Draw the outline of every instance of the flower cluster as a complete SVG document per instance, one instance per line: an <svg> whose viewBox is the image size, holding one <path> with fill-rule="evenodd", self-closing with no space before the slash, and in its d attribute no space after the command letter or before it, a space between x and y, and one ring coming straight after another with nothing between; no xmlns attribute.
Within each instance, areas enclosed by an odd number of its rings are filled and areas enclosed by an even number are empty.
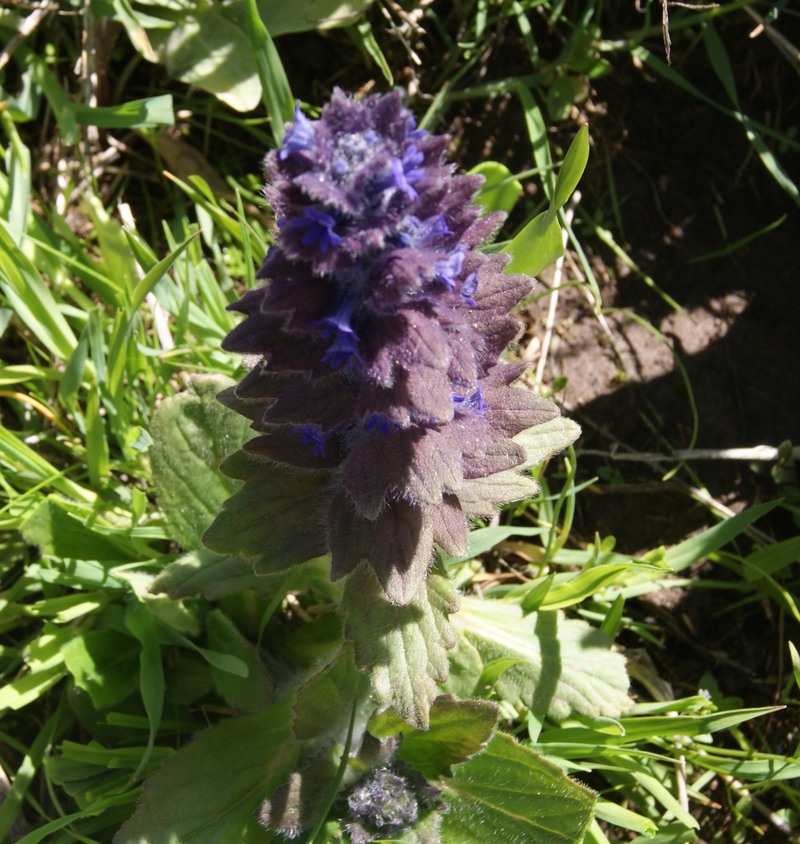
<svg viewBox="0 0 800 844"><path fill-rule="evenodd" d="M223 348L258 358L258 364L220 399L251 419L258 434L244 450L313 480L319 521L318 552L330 551L333 580L365 563L371 566L391 603L409 604L425 579L436 545L453 556L465 553L468 515L489 515L497 504L516 497L501 480L525 461L525 451L512 437L557 415L556 407L530 392L510 386L525 367L500 360L500 354L520 328L507 312L532 289L530 277L502 273L509 256L478 251L502 221L502 215L485 215L471 202L481 178L455 174L444 158L448 138L420 130L397 92L356 100L337 90L317 121L308 119L298 107L282 148L267 155L267 195L277 219L277 234L258 274L265 284L248 292L232 307L246 317L225 339Z"/></svg>

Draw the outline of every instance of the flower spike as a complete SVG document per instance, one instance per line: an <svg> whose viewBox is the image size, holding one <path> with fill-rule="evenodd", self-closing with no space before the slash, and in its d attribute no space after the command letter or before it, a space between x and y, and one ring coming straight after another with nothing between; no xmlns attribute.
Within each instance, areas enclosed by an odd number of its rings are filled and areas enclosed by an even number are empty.
<svg viewBox="0 0 800 844"><path fill-rule="evenodd" d="M225 398L225 403L252 420L257 436L232 465L245 483L207 532L207 543L216 550L253 556L253 548L265 547L255 562L257 571L278 571L298 562L291 532L309 533L308 524L271 516L268 533L258 513L241 511L264 502L318 519L313 550L329 549L333 579L353 575L376 584L387 604L406 607L421 601L436 547L454 556L465 553L468 517L491 514L498 504L534 493L537 485L520 471L529 463L517 436L558 416L556 406L529 391L511 386L521 369L499 357L520 326L507 312L532 290L533 279L503 272L509 256L480 252L502 220L502 214L484 215L472 201L481 178L454 174L444 157L448 139L419 130L399 91L358 100L336 90L318 120L309 120L298 107L282 148L267 155L268 196L278 221L276 240L257 275L264 283L232 307L245 315L225 345L260 362ZM278 490L295 488L309 505L303 509L285 502ZM275 476L282 471L286 479L276 486ZM572 431L554 452L575 437Z"/></svg>

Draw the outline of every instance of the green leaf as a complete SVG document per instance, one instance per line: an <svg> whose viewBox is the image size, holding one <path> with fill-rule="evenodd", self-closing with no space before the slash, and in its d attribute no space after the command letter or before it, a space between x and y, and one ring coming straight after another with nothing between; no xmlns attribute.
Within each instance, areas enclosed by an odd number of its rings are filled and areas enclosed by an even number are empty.
<svg viewBox="0 0 800 844"><path fill-rule="evenodd" d="M547 90L547 109L549 117L556 122L565 121L569 116L573 106L585 98L588 92L588 88L585 77L575 75L571 73L559 73Z"/></svg>
<svg viewBox="0 0 800 844"><path fill-rule="evenodd" d="M30 211L31 181L31 168L30 151L22 141L11 116L6 110L0 113L0 122L10 142L4 153L4 163L8 177L9 193L4 211L10 231L18 246L21 246L28 228L28 219Z"/></svg>
<svg viewBox="0 0 800 844"><path fill-rule="evenodd" d="M561 231L555 209L549 209L537 215L516 235L505 250L512 255L512 259L506 267L505 272L536 275L556 261L564 253L564 248Z"/></svg>
<svg viewBox="0 0 800 844"><path fill-rule="evenodd" d="M320 29L326 29L353 24L362 13L372 4L373 0L317 0L307 3L274 2L274 0L259 0L258 9L270 33L275 37L281 34L303 32Z"/></svg>
<svg viewBox="0 0 800 844"><path fill-rule="evenodd" d="M536 467L546 460L562 451L578 439L581 433L581 427L571 419L557 415L555 418L521 432L514 437L514 441L526 450L526 459L519 469L524 469Z"/></svg>
<svg viewBox="0 0 800 844"><path fill-rule="evenodd" d="M579 129L569 148L557 178L553 200L553 204L557 209L565 205L576 188L585 169L589 154L588 127L584 124Z"/></svg>
<svg viewBox="0 0 800 844"><path fill-rule="evenodd" d="M145 128L165 125L170 126L176 122L173 110L172 95L166 94L127 102L116 106L92 107L79 103L71 102L68 106L77 123L105 128Z"/></svg>
<svg viewBox="0 0 800 844"><path fill-rule="evenodd" d="M448 616L458 609L458 601L455 586L446 578L432 572L411 602L404 606L390 604L371 568L362 565L348 576L341 602L341 608L345 614L346 636L355 643L357 665L370 673L373 689L380 704L393 706L399 716L414 726L427 728L430 708L437 694L437 684L445 681L448 674L447 650L455 644Z"/></svg>
<svg viewBox="0 0 800 844"><path fill-rule="evenodd" d="M215 396L232 382L219 376L194 376L187 391L164 401L154 415L151 430L154 442L150 451L158 500L174 538L186 549L199 547L202 533L222 507L223 502L240 486L219 472L220 463L241 445L248 433L247 419L220 405Z"/></svg>
<svg viewBox="0 0 800 844"><path fill-rule="evenodd" d="M260 102L261 88L249 41L241 29L227 18L217 4L202 4L184 12L169 31L152 31L151 40L159 61L164 64L171 75L188 84L197 86L210 93L232 108L241 112L253 110Z"/></svg>
<svg viewBox="0 0 800 844"><path fill-rule="evenodd" d="M658 831L658 825L652 820L612 802L602 799L597 801L595 808L595 816L615 826L636 831L651 837ZM694 834L689 841L696 841Z"/></svg>
<svg viewBox="0 0 800 844"><path fill-rule="evenodd" d="M559 768L505 734L497 733L484 752L457 766L452 780L443 781L443 792L450 809L442 816L442 839L460 844L484 844L488 841L509 842L524 842L528 844L581 844L591 821L595 797L591 791L568 779Z"/></svg>
<svg viewBox="0 0 800 844"><path fill-rule="evenodd" d="M277 147L282 143L284 131L284 124L293 120L294 110L294 100L288 78L270 33L261 19L255 0L245 0L244 6L245 20L245 27L250 43L250 50L255 59L262 90L262 98L270 118L273 137Z"/></svg>
<svg viewBox="0 0 800 844"><path fill-rule="evenodd" d="M114 844L218 844L225 842L252 844L271 841L270 835L257 824L253 814L265 796L285 782L298 757L298 746L292 735L291 723L292 715L291 701L287 699L258 713L225 721L200 734L193 742L173 755L158 772L147 781L136 812L115 836Z"/></svg>
<svg viewBox="0 0 800 844"><path fill-rule="evenodd" d="M490 213L496 211L503 211L508 213L512 210L523 190L521 182L513 176L512 172L503 164L493 161L487 161L479 164L469 171L470 175L483 175L484 181L475 199L475 203L482 206L484 213Z"/></svg>
<svg viewBox="0 0 800 844"><path fill-rule="evenodd" d="M640 716L634 715L616 721L601 723L597 728L569 727L559 727L541 732L539 740L540 745L562 756L566 753L566 747L578 745L583 748L580 753L585 755L585 746L623 746L660 737L686 736L691 737L729 729L749 720L776 712L783 707L768 706L748 709L741 709L705 714Z"/></svg>
<svg viewBox="0 0 800 844"><path fill-rule="evenodd" d="M136 769L144 749L140 746L133 746L106 748L94 740L82 745L65 739L58 747L58 754L50 755L45 762L46 773L83 807L94 805L99 798L125 790L130 784L131 776ZM154 755L153 762L160 764L173 752L171 748L159 747ZM135 803L136 791L129 790L129 802Z"/></svg>
<svg viewBox="0 0 800 844"><path fill-rule="evenodd" d="M269 594L280 579L255 574L252 561L238 555L229 555L219 554L202 547L186 553L170 564L155 578L150 588L153 593L165 593L175 599L201 594L209 600L215 600L225 595L249 589L263 595Z"/></svg>
<svg viewBox="0 0 800 844"><path fill-rule="evenodd" d="M555 578L555 574L549 574L543 578L537 583L525 594L520 603L521 609L525 615L535 612L542 608L543 603L549 592Z"/></svg>
<svg viewBox="0 0 800 844"><path fill-rule="evenodd" d="M104 532L99 524L90 527L91 522L79 519L65 510L56 497L48 497L36 508L22 525L21 531L26 541L39 547L42 554L62 558L120 563L141 560L143 555L124 540Z"/></svg>
<svg viewBox="0 0 800 844"><path fill-rule="evenodd" d="M17 835L10 836L16 820L20 814L28 792L44 761L50 754L52 745L71 723L72 715L66 702L66 696L61 696L55 712L40 726L34 739L25 752L14 774L12 784L4 783L3 798L0 802L0 841L20 840Z"/></svg>
<svg viewBox="0 0 800 844"><path fill-rule="evenodd" d="M744 575L749 582L757 581L765 577L773 576L800 559L800 536L795 536L786 540L770 544L751 553L745 558Z"/></svg>
<svg viewBox="0 0 800 844"><path fill-rule="evenodd" d="M632 562L590 566L563 582L556 583L550 588L540 602L539 607L547 610L562 609L571 606L588 598L610 585L620 580L631 571L641 567ZM530 605L529 601L524 604L527 612Z"/></svg>
<svg viewBox="0 0 800 844"><path fill-rule="evenodd" d="M566 718L572 710L591 717L603 715L614 718L631 708L632 703L627 694L629 682L623 656L610 650L610 639L580 619L565 619L560 611L542 612L524 617L518 604L509 601L463 598L461 611L454 617L454 626L478 651L485 665L504 658L512 658L519 661L508 667L496 680L496 692L515 706L525 706L541 717L547 714L556 719Z"/></svg>
<svg viewBox="0 0 800 844"><path fill-rule="evenodd" d="M554 184L552 169L553 165L547 138L547 129L543 115L530 90L519 80L514 80L513 87L523 107L526 126L536 167L540 172L543 190L548 200L552 200Z"/></svg>
<svg viewBox="0 0 800 844"><path fill-rule="evenodd" d="M63 648L75 632L69 627L46 623L35 640L25 650L25 668L15 679L0 686L0 712L6 709L19 710L41 697L67 673L64 665Z"/></svg>
<svg viewBox="0 0 800 844"><path fill-rule="evenodd" d="M484 688L479 684L484 665L476 648L468 642L464 636L457 633L454 646L449 652L449 675L446 682L442 686L442 690L462 699L475 697L479 694L476 690Z"/></svg>
<svg viewBox="0 0 800 844"><path fill-rule="evenodd" d="M789 641L788 646L791 661L794 680L796 686L800 691L800 653L793 642Z"/></svg>
<svg viewBox="0 0 800 844"><path fill-rule="evenodd" d="M254 712L264 708L270 703L273 697L273 685L256 648L245 639L230 619L218 609L208 613L206 621L209 648L241 660L247 668L247 676L238 676L212 665L211 672L216 689L229 705L244 713Z"/></svg>
<svg viewBox="0 0 800 844"><path fill-rule="evenodd" d="M374 61L389 86L394 86L394 80L391 68L376 39L369 20L364 20L347 30L350 36L360 49ZM282 8L292 8L287 4L283 4Z"/></svg>
<svg viewBox="0 0 800 844"><path fill-rule="evenodd" d="M0 289L17 316L54 357L64 361L69 360L77 345L77 339L62 313L62 308L32 262L17 245L5 222L0 218Z"/></svg>
<svg viewBox="0 0 800 844"><path fill-rule="evenodd" d="M48 66L48 59L39 55L23 46L19 50L32 69L33 78L41 88L52 110L57 122L62 141L68 147L77 143L79 135L77 126L71 110L72 102L62 82Z"/></svg>
<svg viewBox="0 0 800 844"><path fill-rule="evenodd" d="M9 476L16 474L18 479L24 479L25 486L51 486L66 496L85 503L92 503L96 498L96 494L63 476L63 472L57 471L40 453L29 446L19 437L0 424L0 457L10 471Z"/></svg>
<svg viewBox="0 0 800 844"><path fill-rule="evenodd" d="M494 732L497 719L497 705L489 701L475 700L459 701L448 695L437 698L430 710L430 721L427 730L416 729L405 722L390 708L373 717L368 726L370 733L377 738L401 737L396 758L413 766L429 780L452 776L451 766L465 761L484 748Z"/></svg>
<svg viewBox="0 0 800 844"><path fill-rule="evenodd" d="M68 642L63 649L64 661L77 686L88 692L96 709L105 709L122 702L137 688L138 656L140 647L135 639L111 629L87 631Z"/></svg>
<svg viewBox="0 0 800 844"><path fill-rule="evenodd" d="M692 537L668 549L665 554L664 560L673 572L677 573L717 550L737 536L753 523L774 508L780 502L776 500L753 506Z"/></svg>
<svg viewBox="0 0 800 844"><path fill-rule="evenodd" d="M330 808L331 794L336 788L338 763L328 747L305 763L301 769L292 772L287 783L268 796L262 803L257 812L258 821L263 826L278 833L280 842L290 839L296 839L303 833L323 824ZM303 839L308 842L315 842L320 839L313 832Z"/></svg>
<svg viewBox="0 0 800 844"><path fill-rule="evenodd" d="M362 704L366 699L370 690L365 675L356 667L352 645L345 645L328 664L314 674L297 689L294 727L297 738L313 740L319 742L329 738L340 744L344 744L351 720L355 698Z"/></svg>
<svg viewBox="0 0 800 844"><path fill-rule="evenodd" d="M149 732L147 749L140 762L139 771L146 765L154 747L155 737L160 725L163 709L165 685L159 638L155 618L146 605L138 600L132 600L127 605L125 611L125 626L141 644L138 679L142 701L148 718Z"/></svg>
<svg viewBox="0 0 800 844"><path fill-rule="evenodd" d="M501 542L513 536L539 536L544 532L542 528L536 527L523 527L512 525L501 525L475 529L468 533L468 549L464 556L453 561L457 562L472 559L490 550Z"/></svg>
<svg viewBox="0 0 800 844"><path fill-rule="evenodd" d="M725 89L726 93L738 110L740 106L739 99L732 66L723 42L713 26L710 22L705 22L702 28L704 44L713 68L717 76Z"/></svg>

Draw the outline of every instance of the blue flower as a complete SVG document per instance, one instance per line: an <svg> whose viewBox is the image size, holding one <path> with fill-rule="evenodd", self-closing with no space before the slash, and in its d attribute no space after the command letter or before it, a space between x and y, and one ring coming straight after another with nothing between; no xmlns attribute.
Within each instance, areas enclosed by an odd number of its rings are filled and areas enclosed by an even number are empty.
<svg viewBox="0 0 800 844"><path fill-rule="evenodd" d="M323 338L328 339L333 338L333 342L327 349L322 358L322 362L329 362L334 369L338 369L354 360L363 363L358 350L358 338L351 325L352 315L357 302L355 296L351 295L343 299L333 314L311 324L321 329L320 333Z"/></svg>
<svg viewBox="0 0 800 844"><path fill-rule="evenodd" d="M293 227L302 232L301 241L302 246L308 247L316 244L323 255L332 246L339 246L342 241L341 236L334 231L337 221L333 215L319 208L311 206L302 209L301 216L292 218L286 221L286 225Z"/></svg>

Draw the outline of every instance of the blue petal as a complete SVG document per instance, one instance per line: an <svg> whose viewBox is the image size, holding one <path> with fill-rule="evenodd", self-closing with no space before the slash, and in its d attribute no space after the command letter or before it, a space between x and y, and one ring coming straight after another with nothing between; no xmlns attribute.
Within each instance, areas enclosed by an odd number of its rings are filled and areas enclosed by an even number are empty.
<svg viewBox="0 0 800 844"><path fill-rule="evenodd" d="M316 144L316 137L314 125L301 111L299 103L295 106L295 121L285 134L283 146L278 153L280 160L284 160L294 153L307 153L312 152Z"/></svg>
<svg viewBox="0 0 800 844"><path fill-rule="evenodd" d="M454 251L449 254L447 258L435 261L436 280L438 281L450 290L454 289L456 284L457 278L461 271L464 260L464 247L457 247Z"/></svg>
<svg viewBox="0 0 800 844"><path fill-rule="evenodd" d="M477 271L474 271L466 277L462 283L460 293L466 304L471 307L475 307L476 303L473 294L477 291L478 283Z"/></svg>
<svg viewBox="0 0 800 844"><path fill-rule="evenodd" d="M482 390L479 386L476 391L470 396L453 396L453 402L463 408L468 410L478 416L482 417L488 408L483 396Z"/></svg>
<svg viewBox="0 0 800 844"><path fill-rule="evenodd" d="M300 442L306 444L314 443L313 455L318 456L325 457L325 443L331 432L326 433L322 432L317 426L309 425L304 426L292 426L294 431L300 434Z"/></svg>
<svg viewBox="0 0 800 844"><path fill-rule="evenodd" d="M329 362L334 369L342 367L354 359L363 364L358 351L358 337L350 324L357 301L355 297L350 296L343 299L333 314L313 323L313 327L321 328L321 334L323 338L333 338L333 342L323 356L323 362Z"/></svg>
<svg viewBox="0 0 800 844"><path fill-rule="evenodd" d="M301 217L296 217L287 221L288 225L302 232L301 245L307 247L316 244L321 253L325 254L330 246L339 246L343 238L334 231L337 221L335 217L323 210L313 207L304 207Z"/></svg>

